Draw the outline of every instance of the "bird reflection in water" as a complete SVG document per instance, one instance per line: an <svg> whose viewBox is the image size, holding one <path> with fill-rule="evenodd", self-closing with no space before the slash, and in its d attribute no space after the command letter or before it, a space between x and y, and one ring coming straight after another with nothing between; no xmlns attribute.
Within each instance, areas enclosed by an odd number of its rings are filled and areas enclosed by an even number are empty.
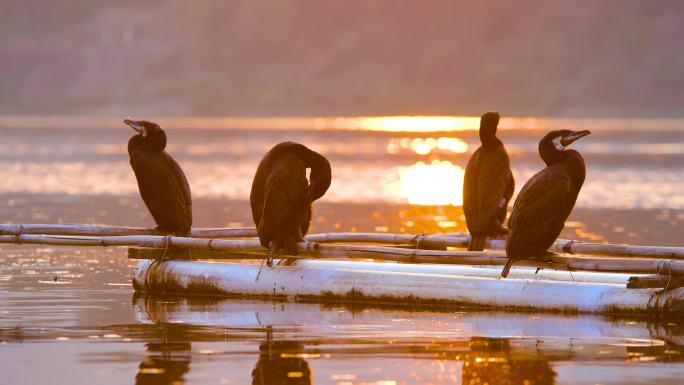
<svg viewBox="0 0 684 385"><path fill-rule="evenodd" d="M308 362L301 357L304 355L304 347L303 343L295 341L273 341L271 326L267 328L267 340L259 346L259 359L252 372L252 385L303 385L312 384L311 373Z"/></svg>
<svg viewBox="0 0 684 385"><path fill-rule="evenodd" d="M146 349L148 353L148 357L140 363L138 372L135 379L136 385L153 384L157 385L162 384L175 385L184 383L184 376L190 371L191 353L191 348L190 337L186 335L182 325L163 324L158 328L160 335L160 341L146 343Z"/></svg>
<svg viewBox="0 0 684 385"><path fill-rule="evenodd" d="M549 361L541 355L523 356L512 353L509 340L505 339L474 337L469 342L469 351L464 358L464 362L462 370L462 384L511 384L544 385L555 384L556 373L551 367Z"/></svg>

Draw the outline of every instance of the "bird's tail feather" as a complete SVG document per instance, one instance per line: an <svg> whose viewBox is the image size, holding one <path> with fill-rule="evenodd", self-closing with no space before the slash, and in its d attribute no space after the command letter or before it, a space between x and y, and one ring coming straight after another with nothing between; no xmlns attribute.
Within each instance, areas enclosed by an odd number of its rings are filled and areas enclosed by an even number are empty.
<svg viewBox="0 0 684 385"><path fill-rule="evenodd" d="M298 255L297 240L291 237L286 239L286 250L288 255L294 255L294 256Z"/></svg>
<svg viewBox="0 0 684 385"><path fill-rule="evenodd" d="M471 234L471 239L469 243L468 250L469 251L481 251L484 249L484 245L486 240L486 236L484 235L477 235Z"/></svg>
<svg viewBox="0 0 684 385"><path fill-rule="evenodd" d="M501 277L505 279L508 275L512 266L515 261L513 258L509 258L501 273Z"/></svg>

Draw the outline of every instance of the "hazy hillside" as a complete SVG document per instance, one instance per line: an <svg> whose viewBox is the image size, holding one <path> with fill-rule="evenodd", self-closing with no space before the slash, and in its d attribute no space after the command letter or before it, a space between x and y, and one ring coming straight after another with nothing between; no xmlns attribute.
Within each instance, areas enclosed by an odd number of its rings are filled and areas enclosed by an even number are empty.
<svg viewBox="0 0 684 385"><path fill-rule="evenodd" d="M271 1L30 1L20 0L0 2L0 113L177 114L258 115L365 114L476 114L487 109L499 109L509 115L684 116L684 1L635 1L631 0L552 2L546 0L502 1L349 1Z"/></svg>

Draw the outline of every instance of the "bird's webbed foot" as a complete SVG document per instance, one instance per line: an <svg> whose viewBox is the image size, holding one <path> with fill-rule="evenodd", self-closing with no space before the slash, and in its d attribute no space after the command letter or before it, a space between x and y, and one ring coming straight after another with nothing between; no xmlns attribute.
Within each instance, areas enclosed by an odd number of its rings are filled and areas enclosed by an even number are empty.
<svg viewBox="0 0 684 385"><path fill-rule="evenodd" d="M169 231L164 229L159 226L155 226L153 229L154 231L165 235L169 235Z"/></svg>
<svg viewBox="0 0 684 385"><path fill-rule="evenodd" d="M268 267L272 267L274 257L279 249L277 242L271 242L269 246L269 252L268 256L266 260L266 263Z"/></svg>

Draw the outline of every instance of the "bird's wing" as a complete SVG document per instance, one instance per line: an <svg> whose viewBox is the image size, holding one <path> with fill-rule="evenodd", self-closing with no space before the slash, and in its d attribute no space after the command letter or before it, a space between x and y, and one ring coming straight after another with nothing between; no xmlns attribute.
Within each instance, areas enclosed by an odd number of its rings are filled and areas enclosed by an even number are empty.
<svg viewBox="0 0 684 385"><path fill-rule="evenodd" d="M505 221L507 214L508 205L511 198L515 189L515 181L512 173L509 169L509 176L507 186L502 199L499 203L499 209L498 220L501 225L503 225Z"/></svg>
<svg viewBox="0 0 684 385"><path fill-rule="evenodd" d="M190 187L185 174L177 162L167 153L163 151L164 162L165 160L166 165L176 181L176 185L179 189L180 194L179 195L182 201L182 203L190 207L192 203L191 192Z"/></svg>
<svg viewBox="0 0 684 385"><path fill-rule="evenodd" d="M283 156L289 152L293 152L295 148L303 147L303 145L287 141L276 145L266 153L258 165L253 181L250 194L250 204L254 223L258 227L263 213L265 189L267 180L275 167Z"/></svg>
<svg viewBox="0 0 684 385"><path fill-rule="evenodd" d="M569 213L567 205L559 205L559 202L566 202L572 197L570 177L565 173L557 173L547 168L534 175L523 187L516 200L509 221L509 226L516 231L511 231L508 242L511 244L528 245L539 241L539 234L554 234L561 231Z"/></svg>
<svg viewBox="0 0 684 385"><path fill-rule="evenodd" d="M254 224L258 227L262 215L264 203L264 196L266 181L269 169L268 160L268 153L260 163L255 174L250 193L250 203Z"/></svg>
<svg viewBox="0 0 684 385"><path fill-rule="evenodd" d="M478 203L477 197L479 194L479 186L478 184L480 167L476 166L480 163L482 148L478 148L470 158L466 166L463 183L463 207L466 217L477 213Z"/></svg>
<svg viewBox="0 0 684 385"><path fill-rule="evenodd" d="M511 199L515 189L515 180L511 170L509 168L509 174L507 188L505 192L504 197L506 201L506 206L510 200Z"/></svg>
<svg viewBox="0 0 684 385"><path fill-rule="evenodd" d="M141 195L148 208L158 225L169 224L182 228L190 228L192 221L192 210L190 189L184 174L178 165L169 155L165 153L161 156L143 155L131 162L137 179Z"/></svg>
<svg viewBox="0 0 684 385"><path fill-rule="evenodd" d="M283 231L288 232L297 231L300 225L295 219L293 229L285 228L294 218L287 217L299 214L291 212L293 208L299 207L303 203L307 204L308 182L306 178L306 171L302 161L298 158L292 157L285 157L274 168L266 180L264 191L264 200L262 214L257 226L260 239L272 240L278 233Z"/></svg>
<svg viewBox="0 0 684 385"><path fill-rule="evenodd" d="M510 167L508 157L503 148L501 150L491 154L487 158L488 167L482 169L478 175L478 183L480 191L479 202L480 208L489 215L495 216L499 209L505 202L510 180Z"/></svg>
<svg viewBox="0 0 684 385"><path fill-rule="evenodd" d="M472 186L472 190L463 190L473 196L464 196L464 208L467 218L470 217L469 228L476 232L489 230L496 222L502 209L505 208L512 192L510 166L506 150L502 148L498 151L494 152L474 154L473 159L467 166L464 185ZM480 166L476 168L471 166L473 160L477 161Z"/></svg>
<svg viewBox="0 0 684 385"><path fill-rule="evenodd" d="M178 223L183 223L183 227L191 228L192 222L192 200L190 187L186 177L183 171L177 162L167 153L163 151L164 160L168 171L173 177L174 182L170 186L170 194L174 201L173 205L181 209L177 217Z"/></svg>

